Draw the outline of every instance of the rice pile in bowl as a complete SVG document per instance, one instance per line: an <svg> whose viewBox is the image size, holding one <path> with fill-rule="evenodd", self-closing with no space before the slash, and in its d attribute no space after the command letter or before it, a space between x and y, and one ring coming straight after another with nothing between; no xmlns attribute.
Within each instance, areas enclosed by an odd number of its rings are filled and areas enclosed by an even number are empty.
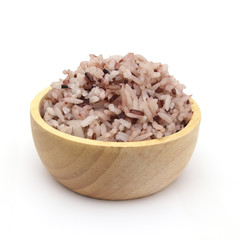
<svg viewBox="0 0 240 240"><path fill-rule="evenodd" d="M184 85L179 83L173 76L169 75L167 65L159 63L149 62L143 56L131 53L129 53L125 56L113 56L104 60L102 55L98 56L90 55L90 61L81 62L76 71L66 70L62 72L67 75L64 80L52 83L52 88L49 92L46 99L44 99L41 108L41 115L46 122L53 127L63 132L84 138L106 141L122 142L156 139L178 132L187 125L192 116L191 104L189 100L191 96L187 95L183 93Z"/></svg>

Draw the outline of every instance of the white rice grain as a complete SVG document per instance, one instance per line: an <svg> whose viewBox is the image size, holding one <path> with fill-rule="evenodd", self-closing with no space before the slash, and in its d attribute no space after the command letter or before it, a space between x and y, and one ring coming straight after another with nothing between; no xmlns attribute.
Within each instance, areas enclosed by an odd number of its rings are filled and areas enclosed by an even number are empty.
<svg viewBox="0 0 240 240"><path fill-rule="evenodd" d="M171 97L172 96L168 95L165 100L165 105L164 106L167 112L169 110L171 101Z"/></svg>
<svg viewBox="0 0 240 240"><path fill-rule="evenodd" d="M67 107L65 105L62 109L62 110L65 115L69 113L70 111L71 110Z"/></svg>
<svg viewBox="0 0 240 240"><path fill-rule="evenodd" d="M172 121L171 117L166 114L167 113L159 112L158 114L160 118L161 118L167 122L167 123L171 123Z"/></svg>
<svg viewBox="0 0 240 240"><path fill-rule="evenodd" d="M76 104L81 104L83 101L84 100L69 97L65 97L64 100L66 102Z"/></svg>
<svg viewBox="0 0 240 240"><path fill-rule="evenodd" d="M146 139L153 135L153 134L154 133L150 132L139 136L135 138L135 141L141 141Z"/></svg>
<svg viewBox="0 0 240 240"><path fill-rule="evenodd" d="M118 115L119 114L121 113L121 110L114 106L114 104L109 104L108 109L112 112Z"/></svg>
<svg viewBox="0 0 240 240"><path fill-rule="evenodd" d="M127 142L129 137L126 133L120 132L118 132L115 137L116 139L124 142Z"/></svg>
<svg viewBox="0 0 240 240"><path fill-rule="evenodd" d="M163 130L165 128L163 126L159 124L155 121L154 120L152 124L153 128L154 128L159 131Z"/></svg>
<svg viewBox="0 0 240 240"><path fill-rule="evenodd" d="M47 107L47 112L53 116L56 116L55 110L51 107Z"/></svg>
<svg viewBox="0 0 240 240"><path fill-rule="evenodd" d="M131 125L132 124L128 121L123 119L121 119L119 120L122 125L127 128L130 129Z"/></svg>
<svg viewBox="0 0 240 240"><path fill-rule="evenodd" d="M60 107L54 106L54 109L57 117L63 122L64 122L64 117L60 109L58 108Z"/></svg>
<svg viewBox="0 0 240 240"><path fill-rule="evenodd" d="M92 115L85 118L85 119L81 121L81 126L84 127L88 126L89 125L96 119L97 119L97 116Z"/></svg>
<svg viewBox="0 0 240 240"><path fill-rule="evenodd" d="M94 103L98 102L100 99L98 96L94 96L90 97L89 101L91 104Z"/></svg>

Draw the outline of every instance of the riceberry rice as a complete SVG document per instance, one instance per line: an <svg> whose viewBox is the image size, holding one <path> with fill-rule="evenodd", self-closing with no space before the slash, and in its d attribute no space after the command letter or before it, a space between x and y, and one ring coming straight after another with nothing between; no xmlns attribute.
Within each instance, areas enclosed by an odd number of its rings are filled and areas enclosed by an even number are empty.
<svg viewBox="0 0 240 240"><path fill-rule="evenodd" d="M148 140L161 138L177 132L184 128L188 123L192 116L190 97L183 92L185 86L181 84L172 76L168 72L168 66L165 64L150 62L140 55L129 53L125 56L114 56L104 59L102 55L97 56L90 54L90 61L81 62L76 71L66 70L62 72L66 75L66 79L61 79L57 82L52 83L51 89L43 101L41 108L41 114L44 120L51 126L65 133L84 138L106 141L119 141L123 142Z"/></svg>

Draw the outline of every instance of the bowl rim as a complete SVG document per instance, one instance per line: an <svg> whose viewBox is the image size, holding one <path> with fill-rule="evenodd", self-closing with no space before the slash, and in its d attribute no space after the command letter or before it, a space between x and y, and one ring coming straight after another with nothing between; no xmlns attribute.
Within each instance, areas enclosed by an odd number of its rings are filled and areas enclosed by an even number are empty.
<svg viewBox="0 0 240 240"><path fill-rule="evenodd" d="M57 137L70 141L83 144L99 147L99 146L108 147L128 147L151 146L166 143L171 141L176 140L188 134L200 124L201 116L200 108L195 101L191 97L190 101L192 105L193 116L189 122L186 127L185 127L180 131L176 133L164 137L160 139L154 139L135 142L116 142L102 141L83 138L71 135L60 131L52 127L47 123L43 119L40 114L40 105L42 101L48 92L52 87L47 87L38 93L33 99L30 106L30 114L33 119L41 128Z"/></svg>

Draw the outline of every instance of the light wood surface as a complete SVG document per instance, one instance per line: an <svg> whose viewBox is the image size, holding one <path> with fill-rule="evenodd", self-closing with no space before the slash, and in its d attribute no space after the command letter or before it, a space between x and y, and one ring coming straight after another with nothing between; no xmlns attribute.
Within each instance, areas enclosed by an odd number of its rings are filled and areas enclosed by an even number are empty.
<svg viewBox="0 0 240 240"><path fill-rule="evenodd" d="M184 168L188 162L196 145L201 117L200 110L197 104L192 100L193 117L187 126L182 130L177 133L161 139L127 143L121 142L107 142L85 139L66 134L49 126L40 116L39 107L42 100L50 88L47 88L39 93L32 101L30 110L31 118L32 133L35 145L39 155L43 163L53 177L64 186L75 192L94 198L114 200L120 200L138 198L152 194L161 190L174 181Z"/></svg>

